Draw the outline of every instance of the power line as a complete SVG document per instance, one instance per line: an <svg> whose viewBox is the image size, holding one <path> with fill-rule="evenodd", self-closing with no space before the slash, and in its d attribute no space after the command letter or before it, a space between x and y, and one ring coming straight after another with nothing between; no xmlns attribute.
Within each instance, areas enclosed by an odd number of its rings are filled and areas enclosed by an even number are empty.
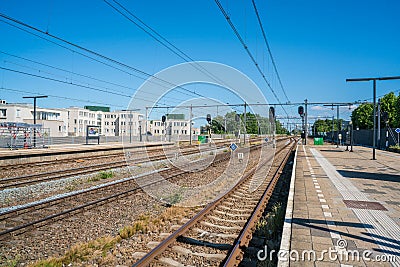
<svg viewBox="0 0 400 267"><path fill-rule="evenodd" d="M89 103L101 105L117 107L125 108L124 106L116 105L111 105L113 104L99 102L88 100L81 100L79 99L62 96L46 94L47 95L50 97L61 99L69 100L79 102L85 103ZM15 92L25 94L31 94L32 92L33 91L29 91L17 89L8 88L0 87L0 90L3 90ZM43 93L38 93L41 94Z"/></svg>
<svg viewBox="0 0 400 267"><path fill-rule="evenodd" d="M88 89L101 92L107 93L124 97L131 98L131 96L129 95L124 94L110 91L93 87L79 84L71 82L64 81L56 79L49 77L38 75L21 71L12 69L6 68L0 66L0 69L16 73L34 77L52 81L61 83L71 85ZM143 101L147 101L149 100L145 100Z"/></svg>
<svg viewBox="0 0 400 267"><path fill-rule="evenodd" d="M256 14L259 25L262 32L263 38L267 47L268 52L270 56L273 66L279 82L282 90L288 102L290 102L290 101L283 86L280 76L277 69L276 64L274 59L265 33L264 28L261 21L258 11L255 1L256 0L252 0L253 5L255 13Z"/></svg>
<svg viewBox="0 0 400 267"><path fill-rule="evenodd" d="M222 5L219 0L215 0L216 3L223 15L226 19L231 28L238 39L247 53L251 60L254 64L269 88L278 102L281 103L276 93L267 79L256 60L250 51L247 45L234 25L229 16L224 9ZM286 114L287 116L288 114L284 107L282 105L282 108Z"/></svg>
<svg viewBox="0 0 400 267"><path fill-rule="evenodd" d="M139 22L138 23L129 17L116 7L106 0L102 0L117 12L139 28L159 43L165 47L180 58L186 62L190 63L192 65L198 70L210 77L215 81L219 80L218 81L226 85L226 83L211 73L205 68L199 64L191 57L172 43L151 27L116 0L111 0L115 3L127 13Z"/></svg>
<svg viewBox="0 0 400 267"><path fill-rule="evenodd" d="M118 84L111 82L92 77L92 76L85 75L67 70L47 64L32 60L22 57L14 55L1 51L0 52L0 53L30 62L50 68L54 69L75 75L90 79L104 83L124 88L131 90L135 90L134 89L127 86ZM8 60L4 60L4 62L13 64L22 67L38 71L38 72L45 73L55 76L63 77L63 78L72 80L72 78L60 75L58 75L35 68L28 66L22 65ZM117 90L113 90L107 87L96 85L98 87L121 93L125 93ZM163 96L164 98L168 98L174 100L181 101L181 99L175 98L168 96ZM142 93L148 94L150 95L154 95L153 93L142 91ZM86 83L86 84L91 85L93 84ZM80 81L78 82L85 83L81 81Z"/></svg>
<svg viewBox="0 0 400 267"><path fill-rule="evenodd" d="M153 78L157 80L177 88L177 89L181 89L192 94L206 98L208 98L195 92L193 92L179 85L174 84L170 82L148 73L144 71L131 66L111 58L89 49L79 45L71 42L62 38L39 29L35 27L13 18L6 15L0 12L0 16L7 20L11 21L15 23L23 26L27 28L45 35L79 49L102 59L113 63L117 65L131 70L142 75ZM98 63L102 61L96 60ZM66 48L64 46L60 45L59 46ZM81 55L82 53L77 52ZM13 24L7 23L11 25ZM46 38L43 39L47 40ZM72 51L76 52L75 50ZM87 57L92 58L93 57ZM72 49L67 49L70 50Z"/></svg>
<svg viewBox="0 0 400 267"><path fill-rule="evenodd" d="M86 78L104 83L108 84L127 89L134 90L133 88L115 83L96 78L91 76L78 73L64 69L47 64L30 59L23 57L15 55L2 51L0 51L2 54L20 59L43 66L57 70L61 71L78 76Z"/></svg>
<svg viewBox="0 0 400 267"><path fill-rule="evenodd" d="M99 60L95 58L84 54L76 50L70 48L66 46L60 44L44 37L17 26L0 19L0 21L25 32L46 41L77 54L109 67L117 70L134 77L144 80L146 80L146 78L141 77L117 67L114 66L105 62ZM148 82L158 85L165 88L170 88L165 85L159 84L152 80L148 80ZM179 93L184 94L188 96L192 96L182 91L178 91ZM157 79L157 77L153 76L154 77ZM158 78L158 80L162 80L160 79ZM180 87L182 86L178 86L176 87ZM172 82L171 85L173 85Z"/></svg>

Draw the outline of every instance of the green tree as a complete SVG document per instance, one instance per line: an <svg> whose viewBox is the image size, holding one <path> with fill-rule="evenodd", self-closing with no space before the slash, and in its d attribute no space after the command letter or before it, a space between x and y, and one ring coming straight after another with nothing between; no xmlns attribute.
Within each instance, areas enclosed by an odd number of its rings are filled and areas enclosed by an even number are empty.
<svg viewBox="0 0 400 267"><path fill-rule="evenodd" d="M352 122L355 127L359 127L361 129L372 129L373 127L373 104L369 103L363 103L353 111L351 116Z"/></svg>
<svg viewBox="0 0 400 267"><path fill-rule="evenodd" d="M283 127L282 123L278 120L277 119L275 123L276 127L276 134L289 134L289 131L285 128Z"/></svg>
<svg viewBox="0 0 400 267"><path fill-rule="evenodd" d="M398 127L400 127L400 92L399 95L397 97L395 105L395 114L393 120L393 126L397 128Z"/></svg>
<svg viewBox="0 0 400 267"><path fill-rule="evenodd" d="M332 120L329 119L321 120L320 119L315 121L313 127L316 127L316 132L331 132L332 130ZM337 131L338 129L338 120L336 119L333 120L333 125L334 131ZM343 120L341 119L339 119L339 124L341 125L343 124ZM343 130L342 127L341 130Z"/></svg>
<svg viewBox="0 0 400 267"><path fill-rule="evenodd" d="M389 123L390 127L396 127L396 122L398 119L398 114L396 111L396 106L398 103L398 97L392 92L387 94L381 98L381 112L387 112L388 114ZM381 127L385 127L385 123L382 119L381 122Z"/></svg>

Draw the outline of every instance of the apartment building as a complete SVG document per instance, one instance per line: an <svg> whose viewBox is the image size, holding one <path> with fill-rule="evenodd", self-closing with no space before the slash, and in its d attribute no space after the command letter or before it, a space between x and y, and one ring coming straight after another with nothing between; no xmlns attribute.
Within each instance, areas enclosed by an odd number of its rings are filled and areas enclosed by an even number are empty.
<svg viewBox="0 0 400 267"><path fill-rule="evenodd" d="M139 136L140 133L145 134L144 124L143 119L144 121L144 115L137 112L131 111L116 111L114 112L117 116L117 118L115 131L115 135L120 136L127 136L131 135L134 136Z"/></svg>
<svg viewBox="0 0 400 267"><path fill-rule="evenodd" d="M68 136L68 111L64 109L59 109L43 108L37 107L36 112L36 123L49 132L49 136L56 137ZM32 104L20 103L8 103L4 100L0 100L0 123L21 123L34 124L34 108Z"/></svg>
<svg viewBox="0 0 400 267"><path fill-rule="evenodd" d="M175 135L190 135L190 125L188 120L185 120L183 114L171 114L169 115L168 115L165 122L163 122L160 120L152 120L148 122L148 132L155 136L170 135L168 134Z"/></svg>
<svg viewBox="0 0 400 267"><path fill-rule="evenodd" d="M99 126L101 136L137 136L146 134L146 124L143 114L134 111L124 110L110 111L109 107L89 106L82 107L72 107L64 109L53 109L37 107L36 117L38 124L42 125L42 128L49 128L49 137L78 136L86 137L87 126ZM161 120L152 120L147 122L147 132L149 135L160 136L167 134L176 135L190 135L190 128L189 121L186 121L183 114L169 114L164 124ZM33 124L33 106L30 104L9 104L2 100L0 102L0 123L22 123ZM198 129L192 128L193 134L198 134Z"/></svg>
<svg viewBox="0 0 400 267"><path fill-rule="evenodd" d="M86 136L86 129L88 125L92 125L101 126L102 120L102 111L94 111L87 109L79 107L71 107L67 109L68 115L68 136Z"/></svg>
<svg viewBox="0 0 400 267"><path fill-rule="evenodd" d="M143 119L143 115L139 113L130 111L110 111L108 107L88 106L83 108L79 107L72 107L68 108L68 132L70 136L86 136L86 129L88 125L100 126L100 135L105 136L138 136L140 130L141 122Z"/></svg>

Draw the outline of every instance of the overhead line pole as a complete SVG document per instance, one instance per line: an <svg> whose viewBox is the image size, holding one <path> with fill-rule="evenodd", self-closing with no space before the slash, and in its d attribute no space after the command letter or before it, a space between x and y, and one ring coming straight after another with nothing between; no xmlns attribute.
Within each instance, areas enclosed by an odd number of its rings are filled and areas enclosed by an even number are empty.
<svg viewBox="0 0 400 267"><path fill-rule="evenodd" d="M391 76L389 77L382 77L362 78L354 78L346 79L346 82L356 82L369 81L373 81L373 156L372 160L376 160L376 111L376 81L385 80L400 80L400 76Z"/></svg>
<svg viewBox="0 0 400 267"><path fill-rule="evenodd" d="M308 112L307 108L308 104L308 100L306 99L304 100L305 110L305 145L307 145L308 129Z"/></svg>

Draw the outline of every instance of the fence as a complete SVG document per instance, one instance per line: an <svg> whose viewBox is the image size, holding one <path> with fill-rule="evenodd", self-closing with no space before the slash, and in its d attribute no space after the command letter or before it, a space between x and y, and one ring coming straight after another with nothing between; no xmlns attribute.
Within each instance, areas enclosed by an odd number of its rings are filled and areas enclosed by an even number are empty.
<svg viewBox="0 0 400 267"><path fill-rule="evenodd" d="M368 146L372 147L373 139L373 130L359 129L361 130L354 130L353 133L353 144L356 145ZM376 147L381 149L385 149L386 145L386 129L381 129L380 138L380 142L376 141ZM394 136L390 135L389 133L388 142L389 146L396 145L398 141L397 136L396 132ZM325 137L324 135L325 140L332 141L332 132L327 132ZM342 135L342 142L345 143L346 141L346 131L339 131ZM335 144L337 140L338 131L335 131L333 136ZM378 139L378 130L377 132L377 141Z"/></svg>
<svg viewBox="0 0 400 267"><path fill-rule="evenodd" d="M50 130L46 128L34 127L10 126L8 127L0 127L0 147L5 148L14 149L21 148L44 147L48 144L49 140L49 136Z"/></svg>

